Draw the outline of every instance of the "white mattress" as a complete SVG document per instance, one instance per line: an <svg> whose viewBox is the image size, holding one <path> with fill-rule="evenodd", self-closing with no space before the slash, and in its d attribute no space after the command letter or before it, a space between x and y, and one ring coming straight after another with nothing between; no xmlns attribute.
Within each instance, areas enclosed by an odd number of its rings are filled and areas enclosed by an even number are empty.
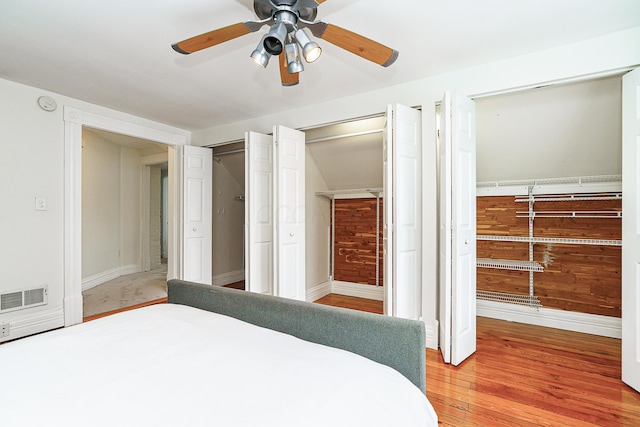
<svg viewBox="0 0 640 427"><path fill-rule="evenodd" d="M352 353L308 342L224 316L180 305L161 304L118 314L79 325L0 345L0 425L5 426L266 426L437 426L435 411L420 390L395 370Z"/></svg>

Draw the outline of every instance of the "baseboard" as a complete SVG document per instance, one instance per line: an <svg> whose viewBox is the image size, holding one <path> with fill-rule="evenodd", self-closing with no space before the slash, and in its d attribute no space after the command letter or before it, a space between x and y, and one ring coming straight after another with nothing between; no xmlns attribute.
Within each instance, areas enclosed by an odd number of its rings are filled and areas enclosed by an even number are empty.
<svg viewBox="0 0 640 427"><path fill-rule="evenodd" d="M381 286L370 285L339 281L331 281L331 293L375 300L382 301L384 297L383 292L383 287Z"/></svg>
<svg viewBox="0 0 640 427"><path fill-rule="evenodd" d="M523 323L597 335L621 339L621 318L545 308L535 309L506 303L477 300L477 315L479 316Z"/></svg>
<svg viewBox="0 0 640 427"><path fill-rule="evenodd" d="M230 272L219 274L212 277L212 284L215 286L223 286L245 280L245 271L244 269L238 270Z"/></svg>
<svg viewBox="0 0 640 427"><path fill-rule="evenodd" d="M329 281L317 285L311 288L306 290L306 301L313 302L331 293L331 285Z"/></svg>
<svg viewBox="0 0 640 427"><path fill-rule="evenodd" d="M0 338L0 342L11 340L59 328L64 326L64 313L62 309L57 309L44 312L40 312L33 314L15 316L13 319L9 318L3 318L2 323L9 323L10 329L8 336Z"/></svg>
<svg viewBox="0 0 640 427"><path fill-rule="evenodd" d="M115 279L121 276L121 269L118 267L89 277L82 280L82 291L85 291L99 285L111 280Z"/></svg>
<svg viewBox="0 0 640 427"><path fill-rule="evenodd" d="M130 265L121 266L120 269L120 276L132 274L139 273L143 271L142 266L139 264L132 264Z"/></svg>
<svg viewBox="0 0 640 427"><path fill-rule="evenodd" d="M433 320L433 322L430 326L427 322L425 322L426 344L426 348L438 350L438 342L439 324L438 320Z"/></svg>
<svg viewBox="0 0 640 427"><path fill-rule="evenodd" d="M112 280L116 279L121 276L131 274L138 273L142 271L140 264L133 264L114 268L89 277L82 280L82 292Z"/></svg>

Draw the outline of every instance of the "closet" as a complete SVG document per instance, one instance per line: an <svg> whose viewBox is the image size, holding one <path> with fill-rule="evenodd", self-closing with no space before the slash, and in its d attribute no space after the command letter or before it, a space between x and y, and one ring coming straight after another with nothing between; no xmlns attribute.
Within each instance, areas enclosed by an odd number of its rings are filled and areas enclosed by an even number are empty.
<svg viewBox="0 0 640 427"><path fill-rule="evenodd" d="M213 284L217 286L225 286L233 284L240 286L245 277L244 248L244 197L245 193L244 158L244 143L236 143L213 148L213 157L212 238L212 266Z"/></svg>
<svg viewBox="0 0 640 427"><path fill-rule="evenodd" d="M316 167L320 175L310 188L317 199L322 200L322 215L326 220L325 226L327 238L324 244L328 259L328 268L326 276L325 291L341 294L379 300L383 300L383 211L384 205L383 182L383 137L384 117L372 117L356 121L306 130L308 158Z"/></svg>
<svg viewBox="0 0 640 427"><path fill-rule="evenodd" d="M318 294L331 292L382 300L382 279L383 161L382 156L384 116L362 118L348 122L324 125L304 130L306 141L306 213L305 217L307 258L307 285L312 300L316 288ZM213 178L213 284L223 286L245 279L244 244L245 142L236 142L214 147ZM351 246L346 250L333 248L338 239L338 244ZM336 227L343 231L337 240L334 232ZM336 209L338 222L334 222Z"/></svg>
<svg viewBox="0 0 640 427"><path fill-rule="evenodd" d="M554 327L581 328L582 332L600 333L595 325L621 316L621 108L621 76L604 78L477 99L477 289L478 313L483 316L522 320Z"/></svg>

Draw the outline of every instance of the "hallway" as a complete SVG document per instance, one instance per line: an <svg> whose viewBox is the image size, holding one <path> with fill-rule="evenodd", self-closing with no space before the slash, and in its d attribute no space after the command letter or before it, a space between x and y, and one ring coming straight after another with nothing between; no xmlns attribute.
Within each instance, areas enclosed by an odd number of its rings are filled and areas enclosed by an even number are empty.
<svg viewBox="0 0 640 427"><path fill-rule="evenodd" d="M89 317L94 315L144 303L162 298L166 298L167 294L166 288L167 264L163 264L160 268L146 272L136 273L122 276L94 287L83 292L83 317Z"/></svg>

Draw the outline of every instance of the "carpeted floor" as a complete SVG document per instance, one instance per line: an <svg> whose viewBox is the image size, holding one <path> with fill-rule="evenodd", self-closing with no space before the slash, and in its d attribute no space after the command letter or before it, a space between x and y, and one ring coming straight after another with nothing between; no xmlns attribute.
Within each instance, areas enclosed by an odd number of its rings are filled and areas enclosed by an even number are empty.
<svg viewBox="0 0 640 427"><path fill-rule="evenodd" d="M166 297L167 296L166 285L167 268L165 263L161 268L147 272L125 275L87 290L83 292L83 316L86 317Z"/></svg>

